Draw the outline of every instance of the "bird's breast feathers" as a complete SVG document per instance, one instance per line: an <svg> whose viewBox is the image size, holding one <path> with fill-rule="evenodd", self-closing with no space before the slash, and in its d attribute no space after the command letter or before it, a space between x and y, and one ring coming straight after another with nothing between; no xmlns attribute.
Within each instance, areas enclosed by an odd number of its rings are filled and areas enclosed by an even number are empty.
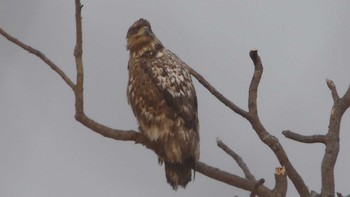
<svg viewBox="0 0 350 197"><path fill-rule="evenodd" d="M180 125L179 121L183 123L189 122L197 124L197 106L196 95L188 69L186 64L181 61L178 57L169 50L164 49L154 54L150 57L144 57L133 59L132 57L129 62L129 72L128 97L130 103L141 127L145 130L146 129L145 125L157 123L151 127L153 131L162 130L173 125ZM172 121L172 124L166 121L167 120ZM160 128L155 130L155 126ZM180 118L182 120L175 120ZM157 138L153 136L152 139Z"/></svg>

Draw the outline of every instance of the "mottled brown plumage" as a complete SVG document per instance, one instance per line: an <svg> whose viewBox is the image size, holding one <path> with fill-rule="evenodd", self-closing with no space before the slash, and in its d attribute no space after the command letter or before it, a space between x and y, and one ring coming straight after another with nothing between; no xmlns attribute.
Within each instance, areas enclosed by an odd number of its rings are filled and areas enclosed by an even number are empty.
<svg viewBox="0 0 350 197"><path fill-rule="evenodd" d="M191 170L196 162L199 158L199 127L197 109L197 102L196 93L186 64L173 53L165 48L152 32L150 24L146 19L138 19L129 29L127 35L127 48L130 52L130 57L128 65L129 75L129 79L127 91L128 100L138 121L140 131L155 144L162 154L158 154L159 160L162 164L164 162L167 181L175 190L180 186L185 187L191 179Z"/></svg>

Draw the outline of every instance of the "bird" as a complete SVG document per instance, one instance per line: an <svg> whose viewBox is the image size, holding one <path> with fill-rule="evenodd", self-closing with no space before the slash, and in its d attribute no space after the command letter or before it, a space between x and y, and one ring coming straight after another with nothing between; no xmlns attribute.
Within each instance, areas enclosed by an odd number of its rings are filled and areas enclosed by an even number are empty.
<svg viewBox="0 0 350 197"><path fill-rule="evenodd" d="M153 32L149 21L142 18L132 24L127 32L127 50L129 51L128 72L129 76L127 88L127 93L128 101L137 120L139 132L150 141L157 150L159 164L164 163L167 182L176 190L180 187L185 188L188 183L192 180L192 170L199 159L200 149L199 138L198 103L196 93L191 76L188 65L182 61L179 57L169 50L167 50Z"/></svg>

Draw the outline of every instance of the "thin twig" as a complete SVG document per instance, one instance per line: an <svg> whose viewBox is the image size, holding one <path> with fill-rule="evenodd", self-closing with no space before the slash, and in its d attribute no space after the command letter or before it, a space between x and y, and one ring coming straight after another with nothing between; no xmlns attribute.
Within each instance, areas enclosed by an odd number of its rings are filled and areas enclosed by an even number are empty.
<svg viewBox="0 0 350 197"><path fill-rule="evenodd" d="M13 43L17 45L23 49L37 56L42 60L64 80L69 87L73 90L75 86L75 85L67 75L54 63L48 58L40 51L29 46L30 45L25 44L12 36L6 32L1 28L0 29L0 34L4 36L6 38Z"/></svg>
<svg viewBox="0 0 350 197"><path fill-rule="evenodd" d="M299 142L306 143L321 143L325 144L326 142L326 135L314 135L306 136L295 133L289 130L284 130L282 133L285 137Z"/></svg>
<svg viewBox="0 0 350 197"><path fill-rule="evenodd" d="M244 174L247 179L255 181L256 180L254 176L250 171L248 167L241 157L237 154L224 143L219 139L217 139L217 145L229 155L235 160L238 165L242 170Z"/></svg>
<svg viewBox="0 0 350 197"><path fill-rule="evenodd" d="M201 75L193 69L192 68L188 66L188 68L192 76L194 76L198 81L200 83L213 95L220 101L236 113L247 119L249 116L248 112L247 112L236 105L231 101L224 96L218 91Z"/></svg>

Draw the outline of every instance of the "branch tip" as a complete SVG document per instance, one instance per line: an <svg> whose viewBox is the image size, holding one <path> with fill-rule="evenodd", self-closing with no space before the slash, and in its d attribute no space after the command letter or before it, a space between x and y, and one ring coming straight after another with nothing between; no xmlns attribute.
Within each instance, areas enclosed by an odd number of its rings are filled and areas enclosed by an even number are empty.
<svg viewBox="0 0 350 197"><path fill-rule="evenodd" d="M331 91L331 96L332 94L333 101L335 101L339 99L339 95L338 95L336 87L333 81L329 79L327 79L326 82L328 87Z"/></svg>
<svg viewBox="0 0 350 197"><path fill-rule="evenodd" d="M250 195L250 197L255 197L258 189L259 187L260 186L264 184L265 180L263 178L259 180L258 180L254 186L254 187Z"/></svg>
<svg viewBox="0 0 350 197"><path fill-rule="evenodd" d="M255 66L257 65L257 64L260 60L258 59L260 59L258 55L258 50L254 48L255 49L250 50L249 55L252 60L253 61Z"/></svg>
<svg viewBox="0 0 350 197"><path fill-rule="evenodd" d="M321 143L325 144L326 142L326 135L313 135L307 136L298 134L293 132L289 130L285 130L281 132L286 138L297 141L303 143Z"/></svg>

